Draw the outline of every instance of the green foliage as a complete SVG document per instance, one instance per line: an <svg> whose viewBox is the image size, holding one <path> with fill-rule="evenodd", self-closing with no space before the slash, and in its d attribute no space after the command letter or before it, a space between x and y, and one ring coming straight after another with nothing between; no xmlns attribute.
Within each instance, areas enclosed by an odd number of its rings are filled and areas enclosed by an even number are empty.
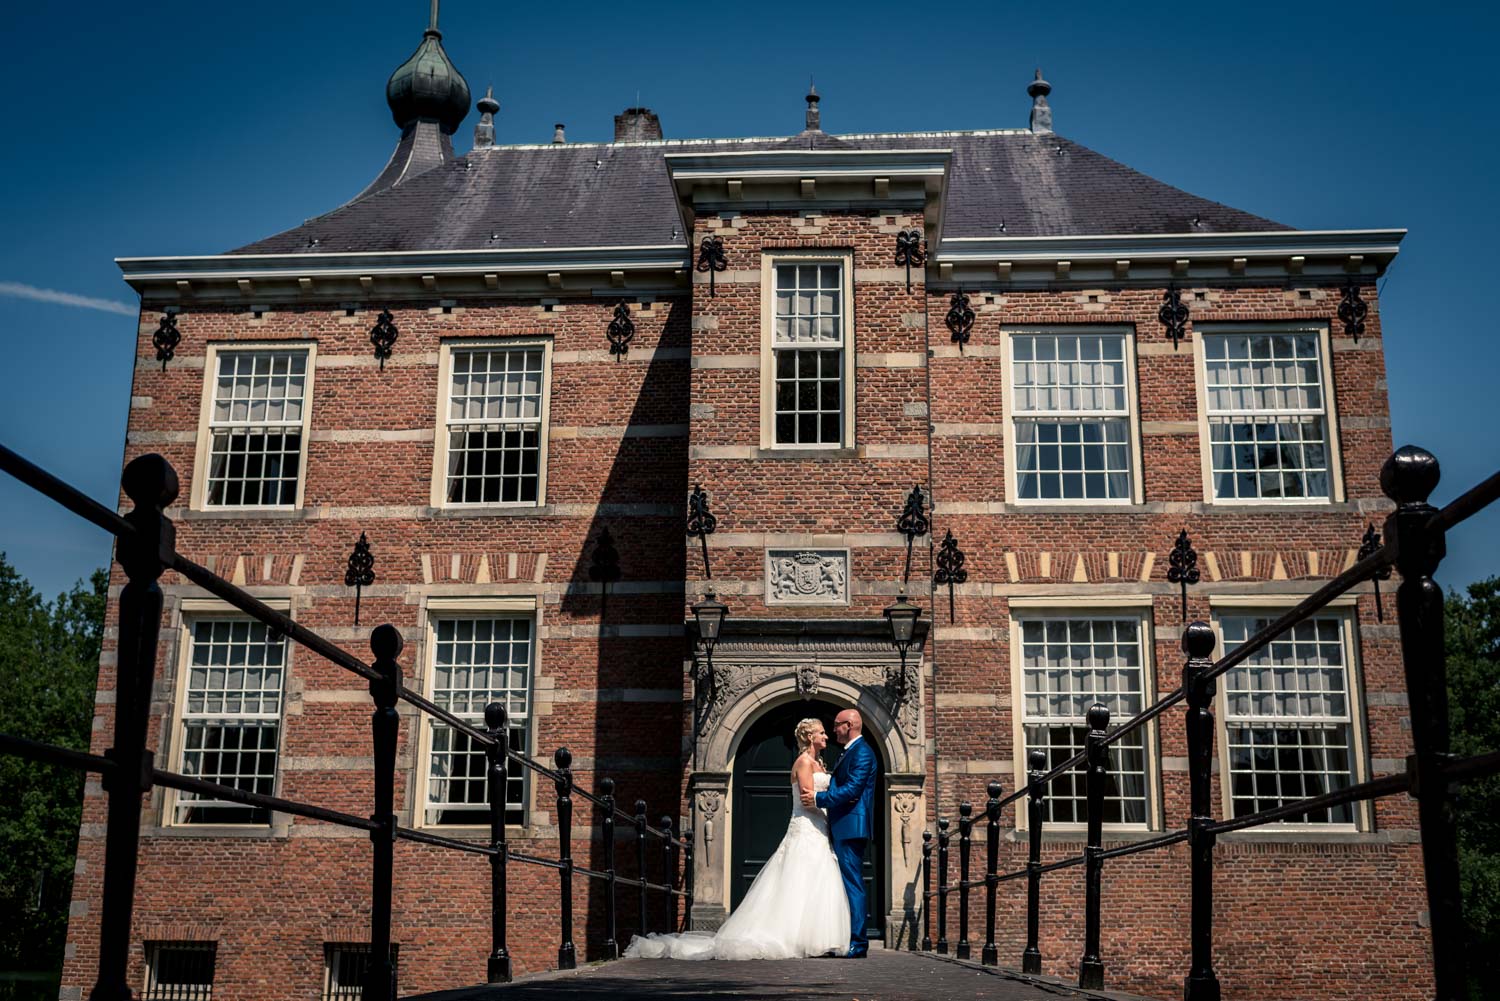
<svg viewBox="0 0 1500 1001"><path fill-rule="evenodd" d="M1500 577L1469 585L1467 595L1451 594L1447 600L1445 614L1452 750L1459 757L1500 750ZM1500 983L1500 776L1463 783L1456 804L1460 860L1471 998L1494 996L1481 990L1481 983Z"/></svg>
<svg viewBox="0 0 1500 1001"><path fill-rule="evenodd" d="M0 708L0 732L81 750L88 750L106 597L107 573L96 570L88 586L79 583L52 603L45 602L0 553ZM0 755L0 913L8 917L0 925L0 970L60 970L81 810L83 775L72 770L38 764L13 755Z"/></svg>

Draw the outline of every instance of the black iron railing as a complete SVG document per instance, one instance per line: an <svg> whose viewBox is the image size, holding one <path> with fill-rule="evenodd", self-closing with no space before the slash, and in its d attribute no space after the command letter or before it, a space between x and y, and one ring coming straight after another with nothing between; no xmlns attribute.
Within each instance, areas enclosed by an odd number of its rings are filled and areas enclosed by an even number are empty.
<svg viewBox="0 0 1500 1001"><path fill-rule="evenodd" d="M558 966L572 969L578 953L573 941L573 879L577 875L602 882L605 898L605 958L619 957L617 891L622 886L635 893L638 932L650 931L648 897L660 894L663 931L670 929L682 897L684 920L693 902L692 834L685 828L679 841L668 815L649 825L645 800L636 800L634 816L616 807L613 779L602 777L598 796L575 785L568 749L557 748L552 769L507 746L507 711L499 702L487 705L482 729L404 686L398 659L404 643L397 627L387 624L376 627L369 638L374 660L369 664L176 551L174 523L163 512L178 496L178 478L172 466L158 454L142 456L127 464L121 483L135 508L122 517L1 445L0 468L118 538L116 557L128 578L120 594L114 745L101 756L0 734L0 752L101 775L108 802L98 976L90 1001L131 999L127 973L143 796L159 786L370 832L374 856L371 902L370 964L362 995L365 1001L390 1001L397 995L390 943L395 841L404 840L489 858L491 865L491 949L485 974L491 984L511 981L512 963L507 938L507 869L511 861L558 870L561 897ZM158 579L170 569L289 639L368 681L373 701L374 799L372 816L366 818L312 804L254 792L157 768L146 740L163 605ZM483 844L398 825L394 811L395 764L401 700L460 732L486 751L490 836ZM511 849L506 841L506 790L511 764L553 781L557 795L558 858L546 858ZM578 865L572 857L574 796L590 802L600 810L605 868L597 870ZM616 820L635 829L636 877L620 876L615 864ZM660 873L653 882L647 857L648 838L661 842Z"/></svg>
<svg viewBox="0 0 1500 1001"><path fill-rule="evenodd" d="M1452 802L1456 783L1500 773L1500 751L1463 759L1450 756L1443 620L1443 593L1432 577L1445 553L1445 533L1500 497L1499 472L1439 510L1426 502L1439 480L1438 461L1427 451L1407 445L1393 454L1381 468L1381 488L1397 507L1384 523L1383 544L1218 660L1211 659L1216 640L1211 626L1201 621L1186 625L1182 640L1185 661L1182 686L1111 730L1109 708L1096 702L1089 710L1085 749L1048 770L1044 751L1030 751L1026 785L1003 797L1000 782L990 782L985 810L987 858L985 876L970 879L973 813L969 803L959 804L959 881L949 885L950 820L937 820L935 890L933 831L923 833L923 950L948 954L947 923L950 894L958 892L959 935L956 956L967 958L970 891L983 887L986 896L984 964L997 965L994 899L1000 882L1027 879L1026 944L1020 960L1023 973L1040 973L1040 884L1044 874L1085 866L1084 948L1079 963L1079 987L1102 988L1105 970L1100 951L1102 878L1105 861L1188 842L1191 888L1191 965L1185 980L1185 1001L1218 1001L1222 991L1213 964L1213 873L1215 841L1219 835L1301 817L1317 811L1406 792L1416 799L1429 907L1436 998L1455 1001L1464 995L1461 901ZM1396 600L1414 749L1404 771L1236 818L1214 820L1211 801L1211 774L1214 745L1212 702L1217 679L1357 585L1380 576L1392 565L1402 574ZM1120 847L1104 850L1102 836L1109 747L1185 700L1191 814L1186 828ZM1043 864L1041 858L1046 796L1051 782L1080 765L1085 766L1086 822L1084 853ZM1029 860L1023 869L997 872L1001 810L1026 798ZM935 947L930 932L935 911L938 936Z"/></svg>

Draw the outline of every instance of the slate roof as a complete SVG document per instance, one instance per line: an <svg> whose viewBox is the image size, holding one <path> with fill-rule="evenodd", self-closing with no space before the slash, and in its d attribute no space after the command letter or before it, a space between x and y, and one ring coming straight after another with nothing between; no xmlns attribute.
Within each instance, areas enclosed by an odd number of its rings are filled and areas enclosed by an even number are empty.
<svg viewBox="0 0 1500 1001"><path fill-rule="evenodd" d="M285 232L230 252L250 254L649 246L687 244L663 153L784 149L806 144L819 149L952 149L943 223L944 237L1124 235L1287 230L1291 227L1184 192L1057 135L1010 131L827 136L821 133L769 139L494 147L480 149L386 190L358 199Z"/></svg>

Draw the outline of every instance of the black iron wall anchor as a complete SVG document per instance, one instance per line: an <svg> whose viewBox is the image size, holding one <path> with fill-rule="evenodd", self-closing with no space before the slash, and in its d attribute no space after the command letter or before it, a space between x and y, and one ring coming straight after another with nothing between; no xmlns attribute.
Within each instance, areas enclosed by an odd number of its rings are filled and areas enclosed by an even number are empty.
<svg viewBox="0 0 1500 1001"><path fill-rule="evenodd" d="M961 288L956 290L950 302L950 308L945 317L945 323L950 332L952 342L959 346L962 354L965 345L969 342L976 315L970 306L969 298Z"/></svg>
<svg viewBox="0 0 1500 1001"><path fill-rule="evenodd" d="M1174 285L1170 285L1164 295L1163 303L1159 310L1158 317L1165 330L1167 336L1172 340L1175 351L1186 334L1186 325L1189 319L1189 308L1181 301L1181 291Z"/></svg>
<svg viewBox="0 0 1500 1001"><path fill-rule="evenodd" d="M896 238L895 264L906 268L906 291L911 292L911 271L913 267L923 267L925 263L925 246L921 231L916 229L899 231Z"/></svg>
<svg viewBox="0 0 1500 1001"><path fill-rule="evenodd" d="M687 521L687 535L698 536L701 544L705 576L707 580L712 580L706 536L715 532L718 520L709 510L709 494L696 483L689 497L689 511Z"/></svg>
<svg viewBox="0 0 1500 1001"><path fill-rule="evenodd" d="M903 592L909 580L913 540L917 537L926 535L930 528L930 522L924 510L924 495L920 485L915 485L906 500L905 505L897 524L898 532L906 536L907 544L905 567L903 575Z"/></svg>
<svg viewBox="0 0 1500 1001"><path fill-rule="evenodd" d="M1365 331L1365 322L1368 312L1368 304L1362 300L1359 286L1353 277L1349 277L1344 287L1342 298L1337 311L1338 318L1343 322L1345 331L1357 343L1359 338Z"/></svg>
<svg viewBox="0 0 1500 1001"><path fill-rule="evenodd" d="M954 594L955 586L966 582L968 574L964 566L966 556L959 548L951 529L946 532L936 557L937 569L933 579L936 585L947 585L950 599L950 625L955 621L955 601Z"/></svg>
<svg viewBox="0 0 1500 1001"><path fill-rule="evenodd" d="M1380 550L1382 546L1382 534L1376 531L1372 523L1367 525L1367 529L1362 539L1362 543L1357 555L1357 560L1363 560ZM1386 566L1372 575L1372 579L1377 613L1377 621L1383 623L1383 611L1380 587L1380 581L1391 579L1392 571L1391 566Z"/></svg>
<svg viewBox="0 0 1500 1001"><path fill-rule="evenodd" d="M601 603L600 620L602 625L606 617L609 584L618 581L621 575L620 558L609 529L606 525L602 530L596 544L589 571L589 576L591 580L601 585Z"/></svg>
<svg viewBox="0 0 1500 1001"><path fill-rule="evenodd" d="M715 295L715 286L714 275L723 272L728 268L722 238L715 236L707 236L702 240L698 257L695 268L699 272L707 272L710 279L710 297Z"/></svg>
<svg viewBox="0 0 1500 1001"><path fill-rule="evenodd" d="M152 342L156 350L156 360L161 361L163 373L169 361L173 359L176 349L180 344L182 337L177 325L177 315L175 310L170 309L162 316L157 330L153 333Z"/></svg>
<svg viewBox="0 0 1500 1001"><path fill-rule="evenodd" d="M1188 612L1187 601L1187 588L1200 582L1201 576L1197 566L1198 556L1185 529L1180 531L1169 558L1168 582L1180 584L1182 622L1186 625Z"/></svg>
<svg viewBox="0 0 1500 1001"><path fill-rule="evenodd" d="M618 363L628 351L630 342L634 339L636 329L627 303L621 301L614 309L613 318L607 327L607 338L610 344L610 352Z"/></svg>
<svg viewBox="0 0 1500 1001"><path fill-rule="evenodd" d="M382 372L386 361L391 356L393 347L399 337L399 331L395 325L393 316L388 309L383 308L370 332L370 340L374 348L374 355L380 362L380 368Z"/></svg>
<svg viewBox="0 0 1500 1001"><path fill-rule="evenodd" d="M363 587L373 585L376 579L373 569L374 559L366 534L363 530L359 539L355 544L348 560L345 577L345 586L356 588L356 604L354 626L359 626L361 596Z"/></svg>

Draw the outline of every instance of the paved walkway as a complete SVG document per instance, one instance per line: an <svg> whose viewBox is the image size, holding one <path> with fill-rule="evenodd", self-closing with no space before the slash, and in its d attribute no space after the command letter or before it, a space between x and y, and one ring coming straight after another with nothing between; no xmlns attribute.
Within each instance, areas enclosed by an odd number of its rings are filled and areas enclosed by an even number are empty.
<svg viewBox="0 0 1500 1001"><path fill-rule="evenodd" d="M797 961L687 962L664 960L627 960L595 964L574 971L534 974L502 986L478 986L409 997L406 1001L540 1001L564 998L675 1001L704 998L762 1001L792 997L827 999L831 1001L953 1001L982 998L991 1001L1055 1001L1059 998L1144 1001L1131 995L1083 991L1052 978L1028 977L1013 972L983 968L979 964L875 948L866 960L822 959Z"/></svg>

